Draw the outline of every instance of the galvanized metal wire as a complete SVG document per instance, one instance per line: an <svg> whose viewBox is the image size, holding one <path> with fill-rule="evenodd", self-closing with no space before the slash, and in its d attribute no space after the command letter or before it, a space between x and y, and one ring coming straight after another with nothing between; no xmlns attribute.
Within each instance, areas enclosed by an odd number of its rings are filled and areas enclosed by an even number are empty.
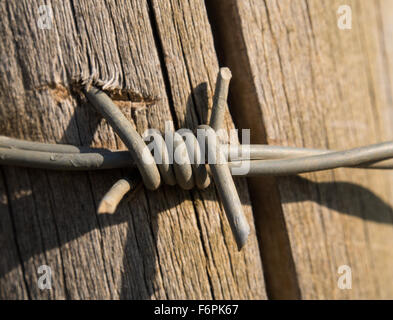
<svg viewBox="0 0 393 320"><path fill-rule="evenodd" d="M243 162L248 162L251 170L243 176L264 175L287 175L333 169L343 167L369 169L393 169L393 157L388 155L393 152L393 142L385 142L381 151L381 144L372 145L339 152L319 149L312 149L263 145L220 145L230 168L239 166ZM128 151L114 151L100 148L78 147L71 145L33 142L0 136L0 164L55 170L77 171L114 169L119 168L135 167L135 162ZM245 159L244 148L249 148L249 159ZM310 159L314 162L312 166L308 164ZM166 184L175 185L173 181ZM337 162L338 154L341 160ZM351 158L347 158L350 151Z"/></svg>
<svg viewBox="0 0 393 320"><path fill-rule="evenodd" d="M154 134L154 139L160 142L158 152L162 157L163 162L157 163L141 137L109 97L102 91L94 87L89 87L84 90L87 98L104 117L127 146L128 151L117 151L60 144L52 144L27 141L0 136L0 165L9 165L58 170L88 170L109 169L130 167L138 169L146 187L151 190L157 189L163 182L170 185L177 184L187 191L195 186L201 189L208 187L210 180L205 164L195 160L205 156L196 138L191 134L191 140L184 140L179 134L174 133L173 142L175 149L182 148L183 162L169 161L172 156L169 152L166 143L160 134ZM207 140L207 151L217 155L222 161L210 163L209 166L239 249L243 247L250 232L250 228L246 218L231 174L231 170L245 164L249 169L240 175L246 176L263 175L288 175L332 169L343 167L371 169L393 169L393 142L387 142L341 151L262 145L233 145L221 144L217 138L216 131L223 127L229 83L231 76L229 69L223 67L218 74L210 123L212 127L205 125L199 126ZM132 184L129 179L123 178L116 183L104 197L98 209L100 213L107 211L114 212L118 203L131 188Z"/></svg>

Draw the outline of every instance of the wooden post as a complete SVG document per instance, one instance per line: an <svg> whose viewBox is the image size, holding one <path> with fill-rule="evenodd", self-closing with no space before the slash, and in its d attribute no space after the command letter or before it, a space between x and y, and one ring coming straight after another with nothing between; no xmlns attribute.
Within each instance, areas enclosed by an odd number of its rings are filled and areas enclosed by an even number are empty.
<svg viewBox="0 0 393 320"><path fill-rule="evenodd" d="M392 55L392 1L305 1L209 0L208 5L222 62L231 68L233 76L230 93L231 111L238 127L251 128L251 142L290 146L344 149L392 139ZM393 253L392 249L393 221L392 173L388 171L367 171L355 169L341 169L292 177L250 179L250 186L269 296L273 298L339 299L360 299L393 298ZM347 18L345 29L341 22L349 7L352 14L351 29ZM345 10L339 9L342 4L348 5Z"/></svg>
<svg viewBox="0 0 393 320"><path fill-rule="evenodd" d="M96 215L97 207L102 197L117 180L127 175L127 170L113 170L98 172L56 172L3 166L0 172L0 298L63 299L116 299L120 298L155 299L265 299L266 295L261 261L246 184L244 180L237 181L244 210L252 230L246 246L239 253L213 184L206 190L184 191L177 187L163 187L153 193L140 187L130 201L121 203L114 215ZM140 133L149 128L164 129L165 121L173 120L176 127L194 128L207 120L218 70L218 64L211 31L203 1L180 2L176 1L50 1L50 7L40 7L39 2L10 0L0 2L0 53L0 134L29 140L121 149L126 148L80 92L78 83L91 81L105 90ZM38 286L40 265L50 266L52 275L51 290L41 290ZM228 115L226 126L233 126Z"/></svg>
<svg viewBox="0 0 393 320"><path fill-rule="evenodd" d="M229 102L231 113L238 128L251 128L251 142L314 148L344 149L392 139L392 79L393 74L392 3L388 0L364 1L348 0L344 11L339 9L343 1L297 0L212 0L202 1L149 0L51 1L49 7L28 0L14 1L0 1L0 134L28 140L126 150L124 145L81 93L81 84L91 82L106 91L140 134L149 127L164 131L165 121L174 121L174 128L193 128L208 122L219 64L232 70ZM203 191L164 186L154 193L139 185L127 201L122 201L114 214L97 215L98 204L114 182L131 174L127 169L96 172L60 172L2 166L0 179L0 298L14 299L176 299L254 299L277 298L336 299L393 298L393 253L392 172L345 169L281 178L264 177L249 179L255 226L246 181L235 179L251 232L246 246L239 253L214 185ZM43 265L51 267L51 289L40 290L39 285ZM352 17L343 29L341 18L349 7ZM227 112L225 127L234 127Z"/></svg>

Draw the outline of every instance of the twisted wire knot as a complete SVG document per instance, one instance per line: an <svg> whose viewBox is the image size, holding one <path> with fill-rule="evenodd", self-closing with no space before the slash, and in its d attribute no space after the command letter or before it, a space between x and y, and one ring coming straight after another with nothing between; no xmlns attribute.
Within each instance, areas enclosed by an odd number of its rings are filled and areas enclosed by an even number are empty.
<svg viewBox="0 0 393 320"><path fill-rule="evenodd" d="M150 135L154 140L155 158L142 138L109 97L102 91L92 86L85 89L85 93L88 99L105 118L126 145L140 173L145 186L151 190L156 190L161 184L161 175L163 181L171 186L177 184L186 190L192 189L195 185L199 188L204 189L211 183L203 160L208 156L210 168L239 249L243 247L251 230L244 215L242 206L229 168L227 164L215 131L221 127L224 119L229 82L231 74L228 68L222 68L218 74L212 112L211 122L212 126L202 125L198 127L199 136L204 140L203 144L190 132L185 140L179 133L174 132L169 146L158 132L151 131ZM156 162L157 158L163 161Z"/></svg>

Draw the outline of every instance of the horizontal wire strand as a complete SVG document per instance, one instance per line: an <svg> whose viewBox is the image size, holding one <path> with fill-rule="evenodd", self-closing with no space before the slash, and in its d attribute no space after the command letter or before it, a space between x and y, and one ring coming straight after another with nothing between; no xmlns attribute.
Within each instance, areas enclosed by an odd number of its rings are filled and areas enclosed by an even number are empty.
<svg viewBox="0 0 393 320"><path fill-rule="evenodd" d="M384 143L341 151L332 152L316 155L285 159L265 160L254 160L250 161L250 167L247 176L264 175L289 175L310 172L326 170L342 167L360 167L374 168L378 165L375 162L393 158L393 142L386 142ZM242 161L232 162L232 165L240 165ZM386 163L382 165L385 170Z"/></svg>
<svg viewBox="0 0 393 320"><path fill-rule="evenodd" d="M262 145L236 146L221 145L229 166L234 167L238 166L246 161L250 161L250 172L246 175L267 174L290 174L331 169L342 167L357 167L367 169L393 169L393 159L387 159L393 157L393 142L384 142L386 143L372 145L339 152L326 150ZM25 141L17 139L0 137L0 164L13 165L56 170L85 170L108 169L131 167L135 165L128 151L113 151L106 149L93 148ZM244 155L249 155L251 160L244 160ZM243 150L249 148L249 154ZM314 164L307 163L310 159ZM49 150L56 150L56 152L49 152Z"/></svg>

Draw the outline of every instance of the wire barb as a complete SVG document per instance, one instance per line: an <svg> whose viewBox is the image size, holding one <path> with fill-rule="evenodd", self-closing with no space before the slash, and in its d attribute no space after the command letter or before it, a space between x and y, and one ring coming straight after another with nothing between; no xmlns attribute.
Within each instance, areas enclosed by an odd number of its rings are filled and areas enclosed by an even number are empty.
<svg viewBox="0 0 393 320"><path fill-rule="evenodd" d="M97 88L91 86L84 91L88 99L105 118L127 147L139 170L142 176L143 181L148 189L153 190L157 189L160 185L160 177L158 169L151 154L143 140L127 119L113 102L107 94Z"/></svg>
<svg viewBox="0 0 393 320"><path fill-rule="evenodd" d="M97 209L97 214L114 214L119 204L123 198L127 193L136 191L141 182L141 177L135 168L128 177L122 178L117 181L104 196L100 202Z"/></svg>
<svg viewBox="0 0 393 320"><path fill-rule="evenodd" d="M97 209L97 214L112 214L115 212L118 205L122 199L131 189L131 184L129 180L125 178L122 178L117 181L104 196L101 200Z"/></svg>
<svg viewBox="0 0 393 320"><path fill-rule="evenodd" d="M229 84L232 76L230 69L224 67L219 70L216 83L215 94L214 93L212 112L210 120L210 126L216 131L223 128L224 121L225 117L225 113L227 109L227 100L229 88Z"/></svg>
<svg viewBox="0 0 393 320"><path fill-rule="evenodd" d="M197 128L204 134L204 138L208 141L207 146L207 153L214 156L213 163L209 163L215 182L229 222L237 243L239 251L245 244L250 232L250 227L244 214L241 202L229 168L224 158L225 158L219 144L219 140L214 130L210 127L206 125L202 125Z"/></svg>

